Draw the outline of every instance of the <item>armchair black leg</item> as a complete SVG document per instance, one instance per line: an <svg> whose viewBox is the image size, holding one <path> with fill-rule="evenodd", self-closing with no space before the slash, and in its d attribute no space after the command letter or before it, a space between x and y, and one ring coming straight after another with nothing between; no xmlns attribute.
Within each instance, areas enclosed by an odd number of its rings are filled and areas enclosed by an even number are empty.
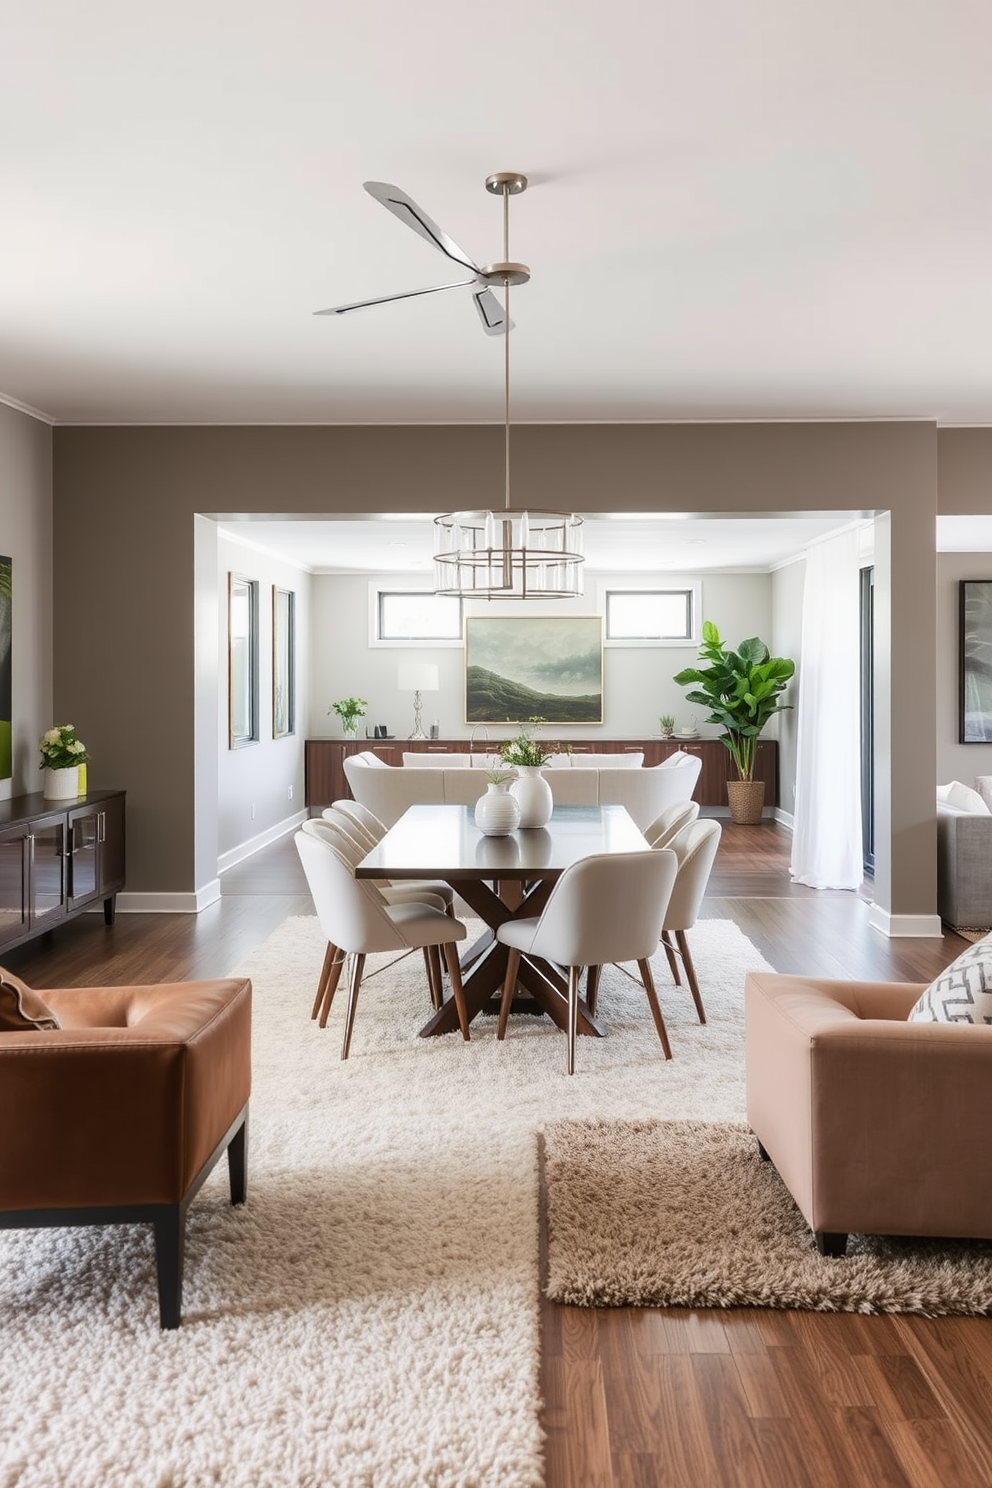
<svg viewBox="0 0 992 1488"><path fill-rule="evenodd" d="M768 1152L762 1143L756 1139L757 1141L758 1150L761 1161L768 1162L771 1160Z"/></svg>
<svg viewBox="0 0 992 1488"><path fill-rule="evenodd" d="M154 1227L161 1329L172 1330L179 1327L181 1318L185 1229L185 1207L181 1204L166 1206L154 1221Z"/></svg>
<svg viewBox="0 0 992 1488"><path fill-rule="evenodd" d="M246 1201L247 1182L247 1132L248 1120L247 1116L232 1138L227 1150L231 1201L232 1205L241 1204Z"/></svg>
<svg viewBox="0 0 992 1488"><path fill-rule="evenodd" d="M847 1233L841 1232L815 1232L815 1238L817 1249L821 1256L832 1258L838 1258L845 1256L848 1237Z"/></svg>

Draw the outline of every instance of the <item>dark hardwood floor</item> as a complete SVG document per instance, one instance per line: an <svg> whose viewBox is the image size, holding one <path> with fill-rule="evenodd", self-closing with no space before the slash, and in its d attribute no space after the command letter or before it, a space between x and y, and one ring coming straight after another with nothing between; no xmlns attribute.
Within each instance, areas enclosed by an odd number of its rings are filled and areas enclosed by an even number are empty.
<svg viewBox="0 0 992 1488"><path fill-rule="evenodd" d="M542 1303L547 1488L868 1488L977 1488L992 1482L992 1321L776 1312L566 1308ZM219 976L233 970L287 915L313 912L290 835L224 875L222 899L199 916L121 915L109 930L99 915L85 915L48 938L9 953L6 964L39 988ZM806 970L829 976L928 981L965 947L960 937L889 941L868 926L869 894L817 893L789 882L789 835L771 823L725 828L703 914L733 919L777 970Z"/></svg>

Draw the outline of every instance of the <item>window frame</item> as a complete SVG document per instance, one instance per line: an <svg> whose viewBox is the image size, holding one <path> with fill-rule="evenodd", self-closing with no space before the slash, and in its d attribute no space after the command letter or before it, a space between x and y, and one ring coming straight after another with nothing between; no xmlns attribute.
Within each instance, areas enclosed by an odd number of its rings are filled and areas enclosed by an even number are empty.
<svg viewBox="0 0 992 1488"><path fill-rule="evenodd" d="M702 603L702 582L698 579L660 582L652 580L626 583L602 582L598 585L598 604L603 617L604 631L604 648L681 648L696 647L700 644ZM689 635L676 637L610 637L609 632L609 597L614 594L684 594L689 596Z"/></svg>
<svg viewBox="0 0 992 1488"><path fill-rule="evenodd" d="M436 596L432 586L426 583L410 582L389 583L378 580L368 582L368 642L370 647L387 648L458 648L464 644L464 605L461 599L446 596ZM382 637L380 633L381 599L382 595L424 595L446 600L458 606L459 632L457 636L439 637L425 635L408 637Z"/></svg>
<svg viewBox="0 0 992 1488"><path fill-rule="evenodd" d="M273 584L272 589L272 738L277 739L292 736L296 731L296 591ZM279 687L285 688L285 727L279 727ZM286 601L284 611L280 609L280 600Z"/></svg>

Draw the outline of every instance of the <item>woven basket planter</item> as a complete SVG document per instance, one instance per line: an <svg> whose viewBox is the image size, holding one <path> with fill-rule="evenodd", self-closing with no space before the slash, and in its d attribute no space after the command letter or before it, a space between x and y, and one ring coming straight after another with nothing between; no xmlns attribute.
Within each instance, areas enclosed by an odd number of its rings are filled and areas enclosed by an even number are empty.
<svg viewBox="0 0 992 1488"><path fill-rule="evenodd" d="M727 792L732 822L736 824L756 824L762 820L762 815L765 785L764 781L727 780Z"/></svg>

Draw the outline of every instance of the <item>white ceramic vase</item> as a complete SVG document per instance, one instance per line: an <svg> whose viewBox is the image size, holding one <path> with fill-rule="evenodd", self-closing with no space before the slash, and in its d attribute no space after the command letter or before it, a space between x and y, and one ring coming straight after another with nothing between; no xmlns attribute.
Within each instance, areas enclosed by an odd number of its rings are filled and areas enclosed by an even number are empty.
<svg viewBox="0 0 992 1488"><path fill-rule="evenodd" d="M508 782L495 783L489 782L485 793L477 801L474 814L476 826L487 836L506 836L513 832L521 822L521 812L518 802L510 792Z"/></svg>
<svg viewBox="0 0 992 1488"><path fill-rule="evenodd" d="M510 787L510 794L517 799L520 809L520 828L536 828L546 826L551 817L553 808L553 797L550 785L542 773L540 767L533 766L529 767L517 766L517 777Z"/></svg>
<svg viewBox="0 0 992 1488"><path fill-rule="evenodd" d="M78 766L55 769L46 766L43 773L43 797L48 800L75 799L79 793L78 784Z"/></svg>

